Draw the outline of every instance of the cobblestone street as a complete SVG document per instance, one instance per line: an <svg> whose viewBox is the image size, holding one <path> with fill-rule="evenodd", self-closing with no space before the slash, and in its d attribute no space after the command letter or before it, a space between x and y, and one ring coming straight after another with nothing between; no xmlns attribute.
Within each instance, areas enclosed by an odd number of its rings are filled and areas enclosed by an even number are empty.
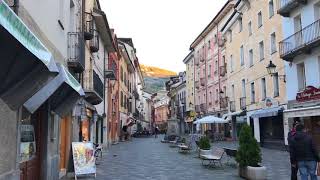
<svg viewBox="0 0 320 180"><path fill-rule="evenodd" d="M97 179L106 180L140 180L144 179L151 180L171 180L218 179L226 179L231 180L236 179L240 179L237 174L237 168L225 165L223 167L209 168L203 167L195 152L188 154L184 154L178 153L176 148L170 148L168 144L159 143L161 138L156 139L152 138L136 138L129 142L124 142L111 146L107 153L104 153L103 160L97 167ZM289 170L288 153L274 150L262 149L263 153L263 163L268 169L268 179L277 179L282 180L289 179L290 172ZM215 143L214 147L237 146L237 145L233 143L223 142L225 143ZM226 161L227 157L224 157L224 161Z"/></svg>

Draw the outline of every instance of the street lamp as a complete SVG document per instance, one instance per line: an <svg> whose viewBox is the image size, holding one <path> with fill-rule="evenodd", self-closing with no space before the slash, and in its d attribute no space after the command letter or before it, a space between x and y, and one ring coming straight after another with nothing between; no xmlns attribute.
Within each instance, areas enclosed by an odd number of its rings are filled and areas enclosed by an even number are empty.
<svg viewBox="0 0 320 180"><path fill-rule="evenodd" d="M269 75L273 76L277 74L276 69L276 65L272 63L274 62L271 61L270 62L266 68L267 68L267 71ZM282 77L284 82L286 82L286 75L278 75L280 79L281 76Z"/></svg>

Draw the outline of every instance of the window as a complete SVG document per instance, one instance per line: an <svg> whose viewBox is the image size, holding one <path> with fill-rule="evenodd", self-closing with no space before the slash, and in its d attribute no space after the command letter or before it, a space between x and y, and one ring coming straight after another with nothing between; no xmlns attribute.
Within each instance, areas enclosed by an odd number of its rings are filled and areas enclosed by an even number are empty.
<svg viewBox="0 0 320 180"><path fill-rule="evenodd" d="M229 42L232 42L232 30L229 30Z"/></svg>
<svg viewBox="0 0 320 180"><path fill-rule="evenodd" d="M120 69L120 73L121 81L125 80L124 79L123 74L123 67L121 65Z"/></svg>
<svg viewBox="0 0 320 180"><path fill-rule="evenodd" d="M274 5L273 0L270 0L269 3L269 18L273 17L274 15Z"/></svg>
<svg viewBox="0 0 320 180"><path fill-rule="evenodd" d="M242 79L242 97L246 97L246 88L245 81L246 80Z"/></svg>
<svg viewBox="0 0 320 180"><path fill-rule="evenodd" d="M123 103L123 92L121 91L120 95L121 93L120 100L120 102L122 108L124 104Z"/></svg>
<svg viewBox="0 0 320 180"><path fill-rule="evenodd" d="M262 78L261 80L261 84L262 96L262 100L265 100L267 92L266 94L266 82L265 78Z"/></svg>
<svg viewBox="0 0 320 180"><path fill-rule="evenodd" d="M248 24L248 28L249 36L253 35L252 34L252 25L251 20Z"/></svg>
<svg viewBox="0 0 320 180"><path fill-rule="evenodd" d="M230 72L233 72L234 70L234 64L233 59L233 55L230 55Z"/></svg>
<svg viewBox="0 0 320 180"><path fill-rule="evenodd" d="M242 18L240 18L238 19L239 27L239 32L241 32L243 28Z"/></svg>
<svg viewBox="0 0 320 180"><path fill-rule="evenodd" d="M305 67L304 63L299 63L301 64L297 64L297 69L298 83L298 87L299 91L304 90L306 86L305 68Z"/></svg>
<svg viewBox="0 0 320 180"><path fill-rule="evenodd" d="M258 14L258 27L259 29L262 25L262 15L261 10Z"/></svg>
<svg viewBox="0 0 320 180"><path fill-rule="evenodd" d="M262 40L259 44L259 51L260 61L264 59L264 43Z"/></svg>
<svg viewBox="0 0 320 180"><path fill-rule="evenodd" d="M255 91L254 82L252 82L251 85L251 103L255 103Z"/></svg>
<svg viewBox="0 0 320 180"><path fill-rule="evenodd" d="M278 97L279 95L279 78L278 73L277 73L273 75L273 79L274 93L274 97Z"/></svg>
<svg viewBox="0 0 320 180"><path fill-rule="evenodd" d="M240 48L240 65L243 66L244 64L244 51L243 44Z"/></svg>
<svg viewBox="0 0 320 180"><path fill-rule="evenodd" d="M320 19L320 3L316 3L314 6L314 12L315 20L316 20Z"/></svg>
<svg viewBox="0 0 320 180"><path fill-rule="evenodd" d="M253 49L249 50L249 63L250 67L253 66L253 50L251 50Z"/></svg>
<svg viewBox="0 0 320 180"><path fill-rule="evenodd" d="M125 94L124 97L123 101L124 101L123 105L126 110L127 108L127 96Z"/></svg>
<svg viewBox="0 0 320 180"><path fill-rule="evenodd" d="M218 60L216 60L215 63L215 74L217 74L218 70Z"/></svg>
<svg viewBox="0 0 320 180"><path fill-rule="evenodd" d="M271 44L271 54L275 53L277 51L276 44L276 37L275 32L271 34L271 42L270 40Z"/></svg>
<svg viewBox="0 0 320 180"><path fill-rule="evenodd" d="M208 70L208 77L211 77L211 68L212 68L210 63Z"/></svg>
<svg viewBox="0 0 320 180"><path fill-rule="evenodd" d="M232 84L231 89L231 97L233 101L235 98L235 89L234 84Z"/></svg>
<svg viewBox="0 0 320 180"><path fill-rule="evenodd" d="M219 100L219 91L220 90L216 89L216 102L220 101Z"/></svg>
<svg viewBox="0 0 320 180"><path fill-rule="evenodd" d="M213 102L212 101L212 92L210 90L209 95L209 103Z"/></svg>
<svg viewBox="0 0 320 180"><path fill-rule="evenodd" d="M209 39L208 44L208 50L212 49L211 48L211 41Z"/></svg>

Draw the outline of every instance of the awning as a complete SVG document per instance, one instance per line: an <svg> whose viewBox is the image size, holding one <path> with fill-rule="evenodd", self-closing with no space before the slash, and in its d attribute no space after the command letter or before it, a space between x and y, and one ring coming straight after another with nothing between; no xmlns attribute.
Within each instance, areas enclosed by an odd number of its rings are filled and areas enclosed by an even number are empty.
<svg viewBox="0 0 320 180"><path fill-rule="evenodd" d="M320 106L314 106L310 107L306 107L300 108L289 109L284 111L284 118L288 118L301 117L307 117L316 116L320 116Z"/></svg>
<svg viewBox="0 0 320 180"><path fill-rule="evenodd" d="M281 106L276 107L263 109L258 110L251 115L252 118L257 118L268 117L277 116L279 112L279 111L283 111L284 108Z"/></svg>
<svg viewBox="0 0 320 180"><path fill-rule="evenodd" d="M192 123L195 124L204 124L219 123L229 123L227 120L213 116L208 116L204 117Z"/></svg>
<svg viewBox="0 0 320 180"><path fill-rule="evenodd" d="M58 76L51 81L39 91L31 97L28 101L24 103L24 106L29 112L34 113L48 98L52 110L61 116L65 114L63 113L69 112L72 110L76 103L81 97L85 95L83 90L81 86L78 82L69 72L65 67L58 63L58 67L60 72Z"/></svg>
<svg viewBox="0 0 320 180"><path fill-rule="evenodd" d="M1 83L0 90L0 97L11 109L16 110L33 95L57 75L59 71L56 65L52 55L40 41L27 27L22 21L11 9L4 1L0 0L0 37L1 41L0 46L0 57L1 61L0 72L0 79Z"/></svg>

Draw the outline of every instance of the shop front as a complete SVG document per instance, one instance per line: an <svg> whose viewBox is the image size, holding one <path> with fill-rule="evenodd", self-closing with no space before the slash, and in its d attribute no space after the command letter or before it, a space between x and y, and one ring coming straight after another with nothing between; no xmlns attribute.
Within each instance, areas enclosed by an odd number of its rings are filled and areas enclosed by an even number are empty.
<svg viewBox="0 0 320 180"><path fill-rule="evenodd" d="M316 144L317 147L320 148L320 108L319 104L320 96L320 89L310 86L308 86L304 91L300 92L297 93L296 99L297 100L289 101L288 105L288 109L284 111L284 128L285 144L288 145L287 136L288 132L292 129L292 125L295 119L299 119L301 122L305 127L306 132L311 135Z"/></svg>
<svg viewBox="0 0 320 180"><path fill-rule="evenodd" d="M261 109L250 112L250 124L253 129L253 132L254 136L260 144L263 147L283 150L285 148L284 143L284 137L283 114L284 106L279 106L278 102L270 98L266 98L262 105L263 108Z"/></svg>
<svg viewBox="0 0 320 180"><path fill-rule="evenodd" d="M245 111L236 111L238 112L234 112L223 115L222 118L230 122L228 123L230 124L225 124L226 128L228 128L230 133L229 134L228 133L226 137L230 137L231 135L232 140L238 140L238 139L240 132L242 126L246 123L248 122L246 120L247 116L247 112Z"/></svg>

